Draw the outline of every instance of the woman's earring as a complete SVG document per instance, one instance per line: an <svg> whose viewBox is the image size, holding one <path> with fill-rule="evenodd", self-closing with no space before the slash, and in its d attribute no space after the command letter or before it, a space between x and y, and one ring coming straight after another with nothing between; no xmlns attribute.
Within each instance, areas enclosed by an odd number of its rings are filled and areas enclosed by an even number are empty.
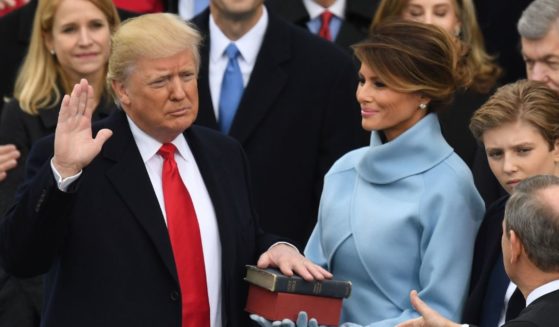
<svg viewBox="0 0 559 327"><path fill-rule="evenodd" d="M419 105L419 109L424 110L427 108L427 104L423 103L420 103Z"/></svg>
<svg viewBox="0 0 559 327"><path fill-rule="evenodd" d="M50 50L50 54L54 56L55 55L55 51L56 50L52 49Z"/></svg>

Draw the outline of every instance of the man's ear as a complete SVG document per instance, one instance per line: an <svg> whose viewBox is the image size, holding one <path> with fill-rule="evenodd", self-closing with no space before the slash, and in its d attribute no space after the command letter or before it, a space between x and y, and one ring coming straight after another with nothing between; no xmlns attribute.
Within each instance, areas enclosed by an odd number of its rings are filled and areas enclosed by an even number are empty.
<svg viewBox="0 0 559 327"><path fill-rule="evenodd" d="M127 91L126 86L122 82L114 80L112 80L111 85L112 88L117 97L122 105L129 105L130 103L130 98Z"/></svg>
<svg viewBox="0 0 559 327"><path fill-rule="evenodd" d="M511 263L518 262L520 256L524 249L523 245L520 239L514 230L510 230L508 239L510 248L509 249Z"/></svg>

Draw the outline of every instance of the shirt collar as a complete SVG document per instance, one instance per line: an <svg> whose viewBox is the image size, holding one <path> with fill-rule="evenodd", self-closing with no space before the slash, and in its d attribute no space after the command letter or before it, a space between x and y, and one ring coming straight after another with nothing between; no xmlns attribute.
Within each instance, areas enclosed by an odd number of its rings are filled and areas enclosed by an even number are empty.
<svg viewBox="0 0 559 327"><path fill-rule="evenodd" d="M219 61L224 55L225 48L231 43L234 42L240 53L240 57L249 64L253 66L255 62L263 41L268 24L268 14L264 5L263 7L263 11L261 16L257 23L246 33L239 39L235 41L231 41L227 37L216 24L211 14L210 16L209 27L211 37L210 42L210 60L213 62Z"/></svg>
<svg viewBox="0 0 559 327"><path fill-rule="evenodd" d="M545 295L554 291L559 290L559 280L555 280L540 286L532 291L527 297L526 302L526 306L530 305L533 302L539 298Z"/></svg>
<svg viewBox="0 0 559 327"><path fill-rule="evenodd" d="M162 143L158 141L146 133L137 126L127 114L127 119L134 139L141 155L143 162L145 163L157 154L162 145ZM188 161L190 152L186 140L181 133L171 142L177 149L177 153L186 160Z"/></svg>
<svg viewBox="0 0 559 327"><path fill-rule="evenodd" d="M345 17L346 0L337 0L329 7L325 9L325 8L318 4L313 0L303 0L303 3L309 14L311 20L316 18L322 14L326 9L339 18L344 19Z"/></svg>

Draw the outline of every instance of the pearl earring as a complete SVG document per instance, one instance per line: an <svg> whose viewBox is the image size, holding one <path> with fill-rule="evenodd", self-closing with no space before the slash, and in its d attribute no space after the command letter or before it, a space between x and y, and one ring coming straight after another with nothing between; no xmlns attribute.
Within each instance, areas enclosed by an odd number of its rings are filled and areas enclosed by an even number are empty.
<svg viewBox="0 0 559 327"><path fill-rule="evenodd" d="M419 109L424 110L428 107L427 106L425 103L420 103L419 105Z"/></svg>
<svg viewBox="0 0 559 327"><path fill-rule="evenodd" d="M56 50L52 49L50 50L50 54L54 56L55 55L55 51Z"/></svg>

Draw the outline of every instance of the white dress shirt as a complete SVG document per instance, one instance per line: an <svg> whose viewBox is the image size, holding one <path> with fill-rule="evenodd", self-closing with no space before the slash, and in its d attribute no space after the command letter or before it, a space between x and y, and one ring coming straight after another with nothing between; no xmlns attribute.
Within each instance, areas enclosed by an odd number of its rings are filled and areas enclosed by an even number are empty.
<svg viewBox="0 0 559 327"><path fill-rule="evenodd" d="M263 6L263 13L255 26L239 39L234 42L227 38L216 24L211 14L210 16L209 25L210 36L209 71L209 84L215 116L219 121L219 101L221 93L221 85L223 80L223 76L228 63L228 59L225 50L228 45L233 42L239 50L240 54L238 58L239 65L242 75L244 88L248 83L264 38L265 33L268 25L268 14L266 8Z"/></svg>
<svg viewBox="0 0 559 327"><path fill-rule="evenodd" d="M526 306L530 305L533 302L539 298L549 293L559 290L559 280L554 280L535 289L529 294L528 295L526 299Z"/></svg>

